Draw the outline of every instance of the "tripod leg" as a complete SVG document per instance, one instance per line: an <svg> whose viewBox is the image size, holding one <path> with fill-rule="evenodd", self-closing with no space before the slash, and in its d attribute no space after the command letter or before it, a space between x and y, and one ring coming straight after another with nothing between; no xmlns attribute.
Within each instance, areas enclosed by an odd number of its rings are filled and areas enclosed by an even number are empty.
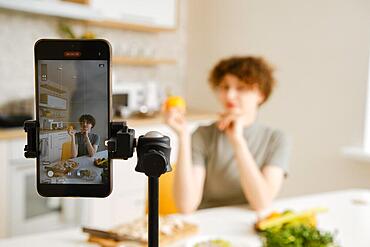
<svg viewBox="0 0 370 247"><path fill-rule="evenodd" d="M159 246L158 241L159 243L159 222L158 209L159 201L158 197L159 191L159 178L157 177L150 177L149 175L148 180L148 189L149 193L148 194L149 200L148 221L148 246L151 247L157 247Z"/></svg>

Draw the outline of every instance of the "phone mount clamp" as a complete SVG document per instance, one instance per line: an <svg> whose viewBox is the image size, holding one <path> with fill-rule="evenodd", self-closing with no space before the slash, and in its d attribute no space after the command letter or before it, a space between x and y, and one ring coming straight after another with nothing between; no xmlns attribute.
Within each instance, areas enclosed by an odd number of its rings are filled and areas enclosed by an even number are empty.
<svg viewBox="0 0 370 247"><path fill-rule="evenodd" d="M170 138L156 131L152 131L140 136L137 140L135 137L135 130L129 129L125 122L111 122L109 126L109 140L107 141L108 151L108 157L111 159L122 159L126 160L132 157L136 147L138 161L134 171L146 174L148 178L148 201L149 205L148 216L148 247L159 247L159 214L158 210L159 178L164 173L172 171L170 163ZM38 146L38 132L39 127L37 121L33 120L29 120L24 123L24 129L27 133L27 144L24 149L26 158L35 158L39 155Z"/></svg>
<svg viewBox="0 0 370 247"><path fill-rule="evenodd" d="M37 158L39 154L38 147L38 134L39 126L37 121L35 120L26 120L24 123L24 129L27 134L27 143L24 148L25 153L23 155L27 158Z"/></svg>

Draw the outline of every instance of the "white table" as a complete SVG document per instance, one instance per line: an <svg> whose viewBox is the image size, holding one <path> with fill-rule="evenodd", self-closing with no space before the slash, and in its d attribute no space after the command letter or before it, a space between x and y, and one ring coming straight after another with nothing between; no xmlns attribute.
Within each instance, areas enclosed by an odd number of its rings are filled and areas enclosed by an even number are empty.
<svg viewBox="0 0 370 247"><path fill-rule="evenodd" d="M48 178L46 170L41 172L40 177L41 175L41 181L49 181L52 183L75 184L87 184L85 183L94 184L98 184L102 183L101 180L101 174L103 169L94 165L94 160L99 158L103 158L108 159L108 153L107 149L102 151L98 152L92 157L87 156L87 155L69 159L78 163L78 168L74 169L71 176L67 176L67 175L60 177ZM87 169L95 173L95 177L92 179L79 178L76 174L78 170L82 169ZM58 161L51 164L52 166L61 161ZM60 182L61 179L64 182Z"/></svg>
<svg viewBox="0 0 370 247"><path fill-rule="evenodd" d="M336 238L341 246L370 247L370 190L347 190L283 199L276 201L272 207L265 211L290 209L297 210L303 210L318 206L328 208L329 211L318 216L319 228L333 232L337 229L338 233ZM229 236L246 240L250 246L260 246L259 240L253 229L253 225L257 218L256 213L247 209L247 207L223 207L219 208L200 210L193 214L185 216L188 220L198 223L200 230L198 235ZM48 246L55 247L77 247L98 246L93 244L87 243L85 241L87 237L81 232L79 228L19 237L0 241L0 247L14 247L35 246L44 247ZM173 246L182 246L187 241L180 241Z"/></svg>

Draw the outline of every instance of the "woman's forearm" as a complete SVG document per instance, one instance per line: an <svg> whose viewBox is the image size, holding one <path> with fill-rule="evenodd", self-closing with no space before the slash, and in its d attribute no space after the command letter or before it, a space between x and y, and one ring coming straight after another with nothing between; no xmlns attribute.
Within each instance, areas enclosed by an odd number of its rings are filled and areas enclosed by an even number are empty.
<svg viewBox="0 0 370 247"><path fill-rule="evenodd" d="M94 155L96 152L89 139L90 138L86 138L86 140L87 150L90 157L94 156Z"/></svg>
<svg viewBox="0 0 370 247"><path fill-rule="evenodd" d="M269 185L262 173L260 169L257 165L245 141L241 140L235 146L234 144L236 159L237 163L240 174L240 179L242 188L246 198L252 208L258 211L263 209L269 206L276 195L276 190Z"/></svg>
<svg viewBox="0 0 370 247"><path fill-rule="evenodd" d="M77 150L75 142L75 136L72 136L71 139L71 153L73 158L77 157Z"/></svg>
<svg viewBox="0 0 370 247"><path fill-rule="evenodd" d="M189 213L197 209L201 199L202 195L202 184L198 174L194 171L194 167L192 163L191 152L191 138L190 134L185 134L179 137L179 149L176 167L174 177L174 197L178 210L182 213Z"/></svg>

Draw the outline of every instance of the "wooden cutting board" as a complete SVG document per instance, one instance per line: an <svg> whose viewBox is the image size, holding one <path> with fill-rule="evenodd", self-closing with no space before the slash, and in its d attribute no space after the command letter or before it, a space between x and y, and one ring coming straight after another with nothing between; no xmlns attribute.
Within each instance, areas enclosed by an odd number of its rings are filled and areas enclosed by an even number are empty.
<svg viewBox="0 0 370 247"><path fill-rule="evenodd" d="M103 247L144 247L148 246L148 242L129 240L122 240L118 241L108 237L103 237L95 235L91 233L89 235L88 242L96 243ZM160 235L160 246L165 246L170 244L178 240L180 240L192 235L196 234L198 232L198 228L195 224L185 223L183 228L179 229L175 229L170 235L166 235L162 233Z"/></svg>

